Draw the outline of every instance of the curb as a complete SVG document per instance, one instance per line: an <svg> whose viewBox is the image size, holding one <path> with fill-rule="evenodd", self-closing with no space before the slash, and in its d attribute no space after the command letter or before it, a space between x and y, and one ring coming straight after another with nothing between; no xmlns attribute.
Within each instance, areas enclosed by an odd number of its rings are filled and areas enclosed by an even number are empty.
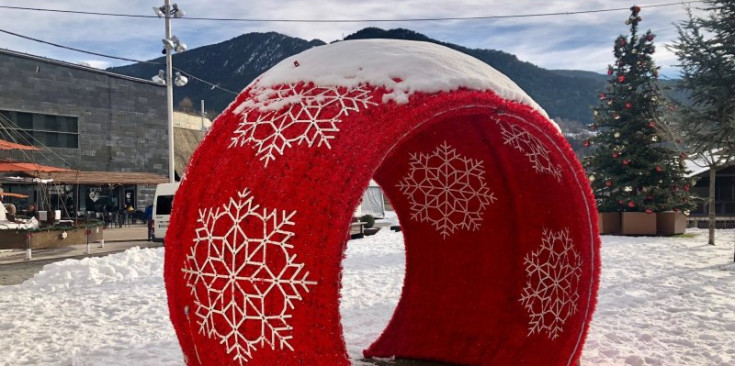
<svg viewBox="0 0 735 366"><path fill-rule="evenodd" d="M99 257L111 254L119 253L142 244L146 244L145 248L154 248L163 247L162 243L151 242L143 240L119 240L105 243L129 243L130 245L126 247L97 252L77 254L77 253L67 255L59 254L61 255L39 256L26 260L23 255L17 255L20 257L7 260L0 259L0 268L7 266L27 263L46 262L51 262L69 259L81 259L87 257ZM89 244L97 246L99 242L91 243Z"/></svg>

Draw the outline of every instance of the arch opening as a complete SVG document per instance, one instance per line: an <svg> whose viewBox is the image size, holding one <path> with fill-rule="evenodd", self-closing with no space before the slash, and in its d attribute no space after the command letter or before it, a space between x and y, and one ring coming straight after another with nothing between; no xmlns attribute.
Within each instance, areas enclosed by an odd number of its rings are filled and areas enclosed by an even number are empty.
<svg viewBox="0 0 735 366"><path fill-rule="evenodd" d="M529 180L527 173L534 170L532 161L524 161L528 152L517 149L509 139L525 131L511 121L503 121L495 107L486 106L480 110L465 110L451 117L439 116L425 122L392 150L375 173L375 179L384 189L400 219L406 249L407 265L403 292L391 321L379 339L365 351L365 356L414 358L464 364L511 363L528 358L522 346L528 343L529 317L521 301L527 273L523 258L534 245L540 244L544 237L558 236L570 227L569 217L560 220L526 217L530 206L543 205L550 212L558 211L555 192L568 190L559 180L561 165ZM497 349L515 349L514 353L506 352L497 357ZM525 305L532 307L544 306L528 300ZM538 185L544 189L529 189L527 185Z"/></svg>

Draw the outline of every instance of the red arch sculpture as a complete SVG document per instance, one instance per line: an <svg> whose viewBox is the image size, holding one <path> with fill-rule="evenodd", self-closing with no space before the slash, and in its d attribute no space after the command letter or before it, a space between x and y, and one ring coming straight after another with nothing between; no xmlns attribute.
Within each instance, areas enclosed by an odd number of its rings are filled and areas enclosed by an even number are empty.
<svg viewBox="0 0 735 366"><path fill-rule="evenodd" d="M406 275L402 296L391 321L377 341L364 351L365 356L412 358L472 365L571 365L578 361L595 304L600 267L596 209L584 172L556 126L535 103L503 75L475 59L437 45L420 42L375 40L342 42L312 49L282 62L247 87L220 117L195 153L176 196L166 248L165 277L171 317L188 365L349 365L339 315L341 263L353 210L372 176L379 183L392 202L401 223L406 249Z"/></svg>

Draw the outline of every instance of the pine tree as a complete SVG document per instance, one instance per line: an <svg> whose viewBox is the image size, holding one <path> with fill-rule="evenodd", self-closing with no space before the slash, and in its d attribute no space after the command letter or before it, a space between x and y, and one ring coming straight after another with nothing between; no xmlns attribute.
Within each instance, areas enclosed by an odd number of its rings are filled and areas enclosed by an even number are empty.
<svg viewBox="0 0 735 366"><path fill-rule="evenodd" d="M655 35L649 31L642 35L638 35L638 25L641 20L639 6L633 6L626 24L630 24L630 36L620 35L614 42L615 63L608 66L609 81L605 92L599 95L600 104L593 109L593 123L589 126L596 134L584 144L592 150L585 163L600 212L630 211L639 212L686 211L694 206L688 192L690 183L684 177L683 156L674 150L671 143L663 140L666 123L663 117L667 104L663 97L657 80L659 71L652 58L655 48L653 42Z"/></svg>
<svg viewBox="0 0 735 366"><path fill-rule="evenodd" d="M690 9L688 20L677 25L679 37L672 47L681 63L682 71L681 88L690 92L689 103L679 104L679 122L686 144L705 164L709 169L709 244L715 245L715 191L716 171L735 160L735 0L709 0L705 9L707 17L694 17Z"/></svg>

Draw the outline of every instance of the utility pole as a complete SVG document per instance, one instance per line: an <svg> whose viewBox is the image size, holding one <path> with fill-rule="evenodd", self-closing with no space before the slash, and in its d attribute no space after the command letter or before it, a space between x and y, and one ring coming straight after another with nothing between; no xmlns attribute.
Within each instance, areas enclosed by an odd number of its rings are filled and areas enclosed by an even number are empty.
<svg viewBox="0 0 735 366"><path fill-rule="evenodd" d="M173 81L172 74L173 70L172 61L172 50L165 46L166 54L166 69L165 73L166 77L167 99L167 117L168 139L169 163L169 179L170 183L175 183L175 169L174 150L173 107ZM165 39L170 41L172 37L170 5L170 0L164 0L164 6L167 10L165 13Z"/></svg>
<svg viewBox="0 0 735 366"><path fill-rule="evenodd" d="M205 102L202 98L201 103L201 131L206 131L205 124Z"/></svg>
<svg viewBox="0 0 735 366"><path fill-rule="evenodd" d="M182 52L186 50L186 45L178 40L178 38L172 35L171 22L171 18L179 18L184 16L184 12L178 8L177 4L171 5L170 0L164 0L164 6L160 7L152 7L159 18L165 17L165 37L163 40L166 63L166 71L160 71L158 75L151 78L156 82L165 84L167 89L167 118L169 165L169 179L170 183L175 183L174 137L173 118L173 85L182 86L186 85L188 79L177 72L174 80L172 61L173 51Z"/></svg>

